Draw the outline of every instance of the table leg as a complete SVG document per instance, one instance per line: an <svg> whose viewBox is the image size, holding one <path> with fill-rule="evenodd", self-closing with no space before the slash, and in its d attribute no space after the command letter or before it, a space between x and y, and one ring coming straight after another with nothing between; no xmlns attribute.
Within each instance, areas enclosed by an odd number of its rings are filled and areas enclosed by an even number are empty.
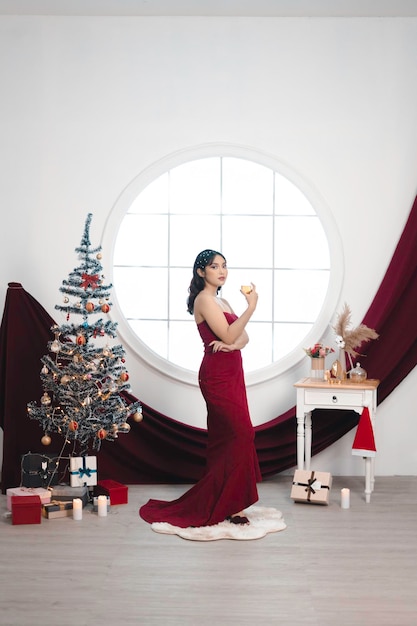
<svg viewBox="0 0 417 626"><path fill-rule="evenodd" d="M375 457L371 457L371 474L370 485L371 491L372 493L374 489L375 479Z"/></svg>
<svg viewBox="0 0 417 626"><path fill-rule="evenodd" d="M301 415L297 415L296 420L297 418L297 467L300 471L304 469L305 447L305 415L303 414Z"/></svg>
<svg viewBox="0 0 417 626"><path fill-rule="evenodd" d="M310 470L311 459L312 437L312 412L307 412L305 418L305 469Z"/></svg>
<svg viewBox="0 0 417 626"><path fill-rule="evenodd" d="M372 459L369 457L365 457L365 500L367 504L368 502L369 504L372 491L371 481L372 463Z"/></svg>

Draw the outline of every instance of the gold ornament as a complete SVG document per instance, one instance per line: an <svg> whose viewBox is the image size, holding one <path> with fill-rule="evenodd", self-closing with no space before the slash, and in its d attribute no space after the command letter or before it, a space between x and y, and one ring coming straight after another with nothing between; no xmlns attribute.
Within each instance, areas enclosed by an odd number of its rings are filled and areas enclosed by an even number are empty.
<svg viewBox="0 0 417 626"><path fill-rule="evenodd" d="M50 445L51 441L51 437L49 435L45 434L41 439L41 443L46 446Z"/></svg>
<svg viewBox="0 0 417 626"><path fill-rule="evenodd" d="M46 405L44 406L51 404L51 399L49 395L46 392L42 395L41 400L41 404Z"/></svg>
<svg viewBox="0 0 417 626"><path fill-rule="evenodd" d="M142 412L135 412L132 417L135 422L140 422L144 419L143 418Z"/></svg>

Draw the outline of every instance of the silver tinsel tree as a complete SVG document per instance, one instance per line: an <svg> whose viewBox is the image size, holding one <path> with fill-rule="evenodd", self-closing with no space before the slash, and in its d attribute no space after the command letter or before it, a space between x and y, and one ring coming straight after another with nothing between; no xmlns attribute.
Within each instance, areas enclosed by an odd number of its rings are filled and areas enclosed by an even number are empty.
<svg viewBox="0 0 417 626"><path fill-rule="evenodd" d="M111 284L105 285L101 262L101 247L91 247L89 235L92 214L88 214L81 244L76 250L81 261L80 265L70 273L68 280L63 280L60 290L64 295L63 303L54 307L65 315L66 323L51 328L54 337L48 344L49 354L44 355L41 360L43 364L40 375L44 391L39 406L34 402L30 402L27 408L29 417L39 421L44 432L41 442L48 446L51 440L49 434L55 432L61 434L68 443L72 442L80 456L87 456L89 448L99 450L102 440L115 440L119 433L128 433L130 429L127 419L131 417L138 422L142 420L142 408L139 401L128 404L120 393L130 389L129 377L125 364L123 345L111 345L108 340L116 337L117 324L108 319L103 321L102 313L107 314L112 306L110 299ZM78 324L72 318L78 318Z"/></svg>

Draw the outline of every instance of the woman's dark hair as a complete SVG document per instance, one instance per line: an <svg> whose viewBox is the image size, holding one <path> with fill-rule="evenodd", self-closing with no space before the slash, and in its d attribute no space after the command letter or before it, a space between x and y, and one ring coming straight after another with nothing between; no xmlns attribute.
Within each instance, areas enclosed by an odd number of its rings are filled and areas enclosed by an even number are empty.
<svg viewBox="0 0 417 626"><path fill-rule="evenodd" d="M198 254L195 260L193 268L193 276L188 290L189 292L189 296L187 300L187 311L193 315L195 297L204 289L205 283L204 278L200 276L197 271L199 269L204 270L207 266L211 264L216 255L221 256L226 261L225 256L221 253L207 248ZM216 290L219 291L220 287Z"/></svg>

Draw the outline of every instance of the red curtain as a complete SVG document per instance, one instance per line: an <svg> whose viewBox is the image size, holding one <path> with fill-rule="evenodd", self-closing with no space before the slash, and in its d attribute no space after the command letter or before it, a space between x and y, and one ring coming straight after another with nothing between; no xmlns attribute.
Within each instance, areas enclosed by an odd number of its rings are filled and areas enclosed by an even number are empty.
<svg viewBox="0 0 417 626"><path fill-rule="evenodd" d="M416 199L390 264L379 289L362 322L368 326L376 329L380 336L378 340L370 343L365 349L366 357L363 361L365 368L372 372L373 377L381 380L378 390L378 400L380 404L411 371L417 362L417 199Z"/></svg>
<svg viewBox="0 0 417 626"><path fill-rule="evenodd" d="M52 335L50 329L55 323L41 305L17 283L9 283L0 332L0 424L4 433L2 479L2 491L21 483L21 457L28 452L60 452L63 442L61 436L53 435L51 444L47 450L40 442L42 434L38 423L27 418L26 406L29 401L40 399L43 391L40 381L41 358ZM372 376L381 380L377 401L381 403L414 367L417 361L417 325L415 321L417 298L417 199L382 283L363 321L368 326L376 329L381 338L363 347L366 356L359 359ZM126 484L153 483L191 483L199 479L204 471L206 438L206 430L188 426L159 413L150 407L143 405L143 423L132 422L130 434L122 435L113 443L104 442L97 456L100 478L110 478ZM296 465L296 435L295 406L273 420L255 428L255 439L262 475L268 477ZM352 411L316 410L314 414L313 455L335 442L358 423L358 414ZM127 394L126 399L135 399Z"/></svg>

